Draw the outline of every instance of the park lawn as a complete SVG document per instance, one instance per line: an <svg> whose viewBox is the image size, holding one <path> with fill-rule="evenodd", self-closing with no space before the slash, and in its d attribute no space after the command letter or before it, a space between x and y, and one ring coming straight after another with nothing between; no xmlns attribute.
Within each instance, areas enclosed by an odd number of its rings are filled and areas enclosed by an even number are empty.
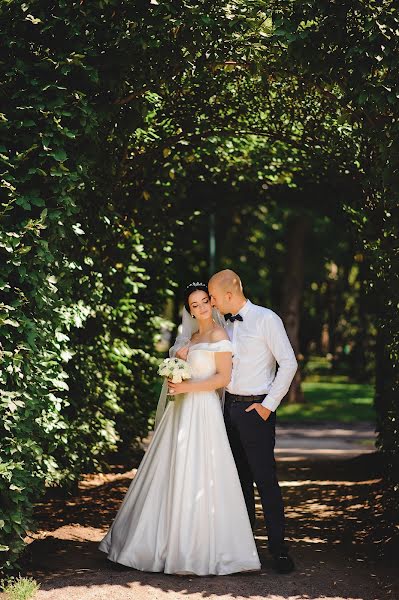
<svg viewBox="0 0 399 600"><path fill-rule="evenodd" d="M374 390L372 385L364 384L355 384L340 382L304 382L303 387L306 402L302 404L289 404L282 402L278 409L278 421L317 421L325 420L346 422L375 421L375 411L373 405L373 398Z"/></svg>

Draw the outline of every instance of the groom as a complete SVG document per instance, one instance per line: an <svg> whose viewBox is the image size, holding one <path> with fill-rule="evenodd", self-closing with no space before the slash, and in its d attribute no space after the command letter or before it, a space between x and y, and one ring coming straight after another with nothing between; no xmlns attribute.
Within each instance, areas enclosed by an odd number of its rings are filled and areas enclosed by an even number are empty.
<svg viewBox="0 0 399 600"><path fill-rule="evenodd" d="M224 270L212 276L208 285L212 303L225 317L227 331L233 346L233 368L231 380L226 389L225 406L225 421L227 432L240 479L252 528L255 523L255 503L253 482L255 482L261 499L268 538L268 546L273 559L273 568L279 573L290 573L294 568L294 563L287 550L284 540L285 519L283 501L277 477L274 457L276 409L288 390L297 369L297 361L280 317L270 309L254 304L244 296L241 280L237 274L230 270ZM276 362L279 367L276 375Z"/></svg>

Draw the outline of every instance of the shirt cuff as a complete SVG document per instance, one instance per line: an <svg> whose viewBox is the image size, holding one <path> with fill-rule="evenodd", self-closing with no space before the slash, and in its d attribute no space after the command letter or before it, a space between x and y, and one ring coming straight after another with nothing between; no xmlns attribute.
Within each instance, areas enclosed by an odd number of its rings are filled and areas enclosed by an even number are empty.
<svg viewBox="0 0 399 600"><path fill-rule="evenodd" d="M268 409L273 412L276 410L280 403L280 400L277 400L273 398L269 395L268 394L264 400L263 400L261 404Z"/></svg>

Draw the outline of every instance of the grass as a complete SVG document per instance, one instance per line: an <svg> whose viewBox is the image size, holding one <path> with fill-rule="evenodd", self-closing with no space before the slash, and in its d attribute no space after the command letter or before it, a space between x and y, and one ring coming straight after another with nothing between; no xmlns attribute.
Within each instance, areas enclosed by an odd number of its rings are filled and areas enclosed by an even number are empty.
<svg viewBox="0 0 399 600"><path fill-rule="evenodd" d="M278 420L291 422L334 421L345 423L358 422L375 422L376 416L373 404L374 388L373 384L359 384L351 383L348 375L341 371L337 373L332 370L331 362L324 356L312 356L307 363L304 382L302 386L305 394L305 403L290 405L283 401L278 408ZM157 381L157 387L154 392L155 397L159 396L161 382Z"/></svg>
<svg viewBox="0 0 399 600"><path fill-rule="evenodd" d="M18 578L10 577L7 581L1 580L0 588L6 595L7 600L28 600L34 596L41 586L33 578L29 578L20 576Z"/></svg>
<svg viewBox="0 0 399 600"><path fill-rule="evenodd" d="M289 405L283 402L278 409L278 415L279 421L327 421L327 420L344 422L375 421L375 413L373 405L373 386L366 384L354 384L337 381L330 382L313 381L302 384L305 395L305 403Z"/></svg>

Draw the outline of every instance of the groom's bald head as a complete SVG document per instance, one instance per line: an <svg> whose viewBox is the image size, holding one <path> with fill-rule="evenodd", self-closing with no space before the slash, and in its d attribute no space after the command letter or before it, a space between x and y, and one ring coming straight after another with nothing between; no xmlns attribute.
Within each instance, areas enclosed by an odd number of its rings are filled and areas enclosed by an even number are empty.
<svg viewBox="0 0 399 600"><path fill-rule="evenodd" d="M233 271L229 269L225 269L213 275L209 281L209 286L216 285L225 292L230 292L236 294L242 294L243 289L241 280L239 276Z"/></svg>
<svg viewBox="0 0 399 600"><path fill-rule="evenodd" d="M240 277L233 271L228 269L215 273L209 281L208 286L209 291L213 305L223 314L230 312L235 314L245 299L242 283Z"/></svg>

